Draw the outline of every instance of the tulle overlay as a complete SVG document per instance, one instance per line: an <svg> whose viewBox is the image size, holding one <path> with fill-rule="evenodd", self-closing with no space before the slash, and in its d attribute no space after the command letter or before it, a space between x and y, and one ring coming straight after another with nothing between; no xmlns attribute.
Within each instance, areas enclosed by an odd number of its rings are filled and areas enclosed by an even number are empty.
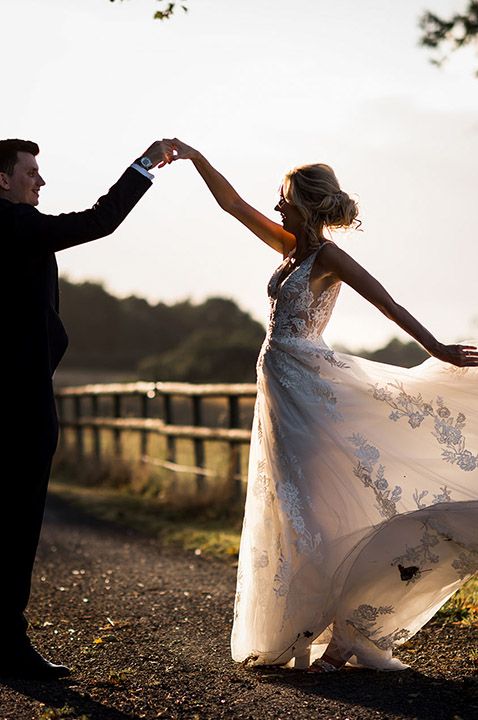
<svg viewBox="0 0 478 720"><path fill-rule="evenodd" d="M478 568L478 368L457 368L431 358L415 368L405 369L337 353L321 339L341 286L335 285L315 298L309 290L309 277L315 254L306 259L281 283L282 265L274 274L269 285L271 321L258 363L258 391L253 428L245 517L241 542L232 643L233 659L260 664L286 664L295 658L297 666L319 655L332 636L337 647L354 662L373 668L400 669L402 664L391 656L394 647L409 639Z"/></svg>

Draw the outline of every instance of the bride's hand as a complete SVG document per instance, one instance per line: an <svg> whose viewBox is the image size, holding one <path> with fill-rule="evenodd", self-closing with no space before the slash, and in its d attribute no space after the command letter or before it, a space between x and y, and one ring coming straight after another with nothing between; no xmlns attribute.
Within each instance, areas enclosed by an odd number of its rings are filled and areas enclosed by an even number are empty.
<svg viewBox="0 0 478 720"><path fill-rule="evenodd" d="M178 160L182 159L187 160L194 160L199 158L201 154L197 150L176 138L172 138L174 139L169 140L174 150L174 155L173 160Z"/></svg>
<svg viewBox="0 0 478 720"><path fill-rule="evenodd" d="M437 358L443 361L460 367L473 366L478 366L478 349L476 346L468 345L445 345L439 344L437 349L433 351L432 355Z"/></svg>

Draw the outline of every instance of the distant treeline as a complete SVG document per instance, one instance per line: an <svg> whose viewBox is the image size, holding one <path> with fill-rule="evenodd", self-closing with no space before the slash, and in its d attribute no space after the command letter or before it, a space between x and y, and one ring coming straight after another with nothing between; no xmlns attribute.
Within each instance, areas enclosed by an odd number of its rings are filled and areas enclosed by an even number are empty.
<svg viewBox="0 0 478 720"><path fill-rule="evenodd" d="M151 306L145 299L132 296L122 300L108 293L100 284L89 282L78 284L60 279L61 315L70 338L70 345L62 364L64 368L108 370L137 374L146 380L173 380L189 382L253 382L255 378L255 365L258 352L264 337L264 327L241 310L233 301L223 298L213 297L200 304L193 304L189 300L171 305L160 303Z"/></svg>
<svg viewBox="0 0 478 720"><path fill-rule="evenodd" d="M162 303L151 305L144 299L133 296L123 299L111 295L98 283L88 282L77 284L61 278L60 283L62 317L70 338L70 345L62 364L63 368L114 372L149 380L196 382L254 382L256 360L265 332L263 326L229 299L214 296L199 304L193 304L189 300L170 305ZM394 338L385 348L376 351L358 353L365 357L404 366L411 366L420 362L428 355L414 343L402 343Z"/></svg>

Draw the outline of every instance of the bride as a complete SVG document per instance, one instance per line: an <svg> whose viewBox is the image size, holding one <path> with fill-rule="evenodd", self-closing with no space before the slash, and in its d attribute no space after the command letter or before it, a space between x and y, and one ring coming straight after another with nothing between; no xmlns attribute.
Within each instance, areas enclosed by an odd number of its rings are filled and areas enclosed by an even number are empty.
<svg viewBox="0 0 478 720"><path fill-rule="evenodd" d="M357 224L357 204L340 187L332 168L321 163L297 167L285 176L276 209L281 215L282 225L273 222L242 200L225 178L196 150L174 138L175 160L190 158L222 209L234 216L283 257L268 286L272 315L258 362L258 390L253 427L246 506L240 552L232 642L233 660L257 664L287 664L320 672L337 670L349 662L376 669L397 670L407 667L391 655L394 648L413 636L478 568L478 349L473 345L443 345L388 294L381 284L324 234L325 229ZM334 352L321 339L344 281L422 345L432 357L418 367L404 369Z"/></svg>

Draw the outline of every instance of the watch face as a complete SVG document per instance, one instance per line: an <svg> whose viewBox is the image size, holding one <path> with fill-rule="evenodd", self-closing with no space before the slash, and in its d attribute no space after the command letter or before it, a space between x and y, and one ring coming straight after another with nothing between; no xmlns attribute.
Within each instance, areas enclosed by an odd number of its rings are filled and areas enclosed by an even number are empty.
<svg viewBox="0 0 478 720"><path fill-rule="evenodd" d="M152 167L153 164L151 160L147 157L142 157L140 161L141 165L147 170Z"/></svg>

